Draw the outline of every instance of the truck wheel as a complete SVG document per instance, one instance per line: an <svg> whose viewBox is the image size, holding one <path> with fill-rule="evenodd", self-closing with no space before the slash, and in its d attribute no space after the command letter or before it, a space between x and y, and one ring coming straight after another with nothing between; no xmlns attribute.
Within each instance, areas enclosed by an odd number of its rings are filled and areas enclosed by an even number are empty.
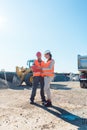
<svg viewBox="0 0 87 130"><path fill-rule="evenodd" d="M83 88L87 88L87 82L85 82L85 87Z"/></svg>
<svg viewBox="0 0 87 130"><path fill-rule="evenodd" d="M83 81L84 82L80 82L80 87L83 88L87 88L87 83Z"/></svg>
<svg viewBox="0 0 87 130"><path fill-rule="evenodd" d="M33 80L33 74L32 73L28 73L25 77L25 81L26 85L32 86Z"/></svg>
<svg viewBox="0 0 87 130"><path fill-rule="evenodd" d="M84 82L80 82L80 87L83 88L84 88L85 85Z"/></svg>

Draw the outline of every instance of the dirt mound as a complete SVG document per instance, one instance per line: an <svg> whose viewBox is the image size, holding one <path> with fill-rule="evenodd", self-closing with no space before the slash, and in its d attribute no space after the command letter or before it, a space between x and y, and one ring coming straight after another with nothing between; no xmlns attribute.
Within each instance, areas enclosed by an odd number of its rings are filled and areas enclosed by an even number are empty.
<svg viewBox="0 0 87 130"><path fill-rule="evenodd" d="M0 78L0 89L4 89L11 88L15 87L14 84L9 82L5 80Z"/></svg>

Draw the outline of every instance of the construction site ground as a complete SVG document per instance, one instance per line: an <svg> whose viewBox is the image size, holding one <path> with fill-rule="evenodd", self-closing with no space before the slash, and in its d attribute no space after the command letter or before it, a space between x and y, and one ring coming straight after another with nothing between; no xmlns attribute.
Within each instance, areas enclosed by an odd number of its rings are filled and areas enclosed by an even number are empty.
<svg viewBox="0 0 87 130"><path fill-rule="evenodd" d="M80 88L79 82L54 82L50 84L52 85L51 86L52 100L53 106L48 108L44 107L41 102L40 95L40 88L38 88L37 93L35 100L35 104L33 105L30 104L29 101L30 96L31 92L31 87L26 86L22 86L4 89L1 88L0 91L0 130L87 130L87 89L84 89Z"/></svg>

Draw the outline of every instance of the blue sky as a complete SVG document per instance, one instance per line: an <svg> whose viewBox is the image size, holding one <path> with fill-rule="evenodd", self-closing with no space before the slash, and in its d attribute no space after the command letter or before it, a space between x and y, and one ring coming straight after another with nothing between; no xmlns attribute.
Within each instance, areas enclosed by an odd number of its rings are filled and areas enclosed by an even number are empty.
<svg viewBox="0 0 87 130"><path fill-rule="evenodd" d="M28 59L35 59L35 53L38 51L42 51L40 52L44 53L44 51L49 49L52 53L56 63L55 66L55 71L58 72L77 72L77 55L79 54L83 55L87 55L87 0L0 0L0 69L4 69L3 68L7 71L15 71L15 66L22 66L26 67L26 63Z"/></svg>

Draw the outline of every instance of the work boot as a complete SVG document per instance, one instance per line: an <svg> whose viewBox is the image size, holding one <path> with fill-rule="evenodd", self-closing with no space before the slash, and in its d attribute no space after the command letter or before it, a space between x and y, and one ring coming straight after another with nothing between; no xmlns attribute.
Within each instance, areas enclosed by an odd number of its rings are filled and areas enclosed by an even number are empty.
<svg viewBox="0 0 87 130"><path fill-rule="evenodd" d="M49 107L53 106L52 105L52 102L51 101L47 101L44 106Z"/></svg>
<svg viewBox="0 0 87 130"><path fill-rule="evenodd" d="M48 102L46 100L42 100L42 105L46 106L44 105Z"/></svg>
<svg viewBox="0 0 87 130"><path fill-rule="evenodd" d="M32 100L30 100L30 104L32 104L33 106L34 102L33 100Z"/></svg>

